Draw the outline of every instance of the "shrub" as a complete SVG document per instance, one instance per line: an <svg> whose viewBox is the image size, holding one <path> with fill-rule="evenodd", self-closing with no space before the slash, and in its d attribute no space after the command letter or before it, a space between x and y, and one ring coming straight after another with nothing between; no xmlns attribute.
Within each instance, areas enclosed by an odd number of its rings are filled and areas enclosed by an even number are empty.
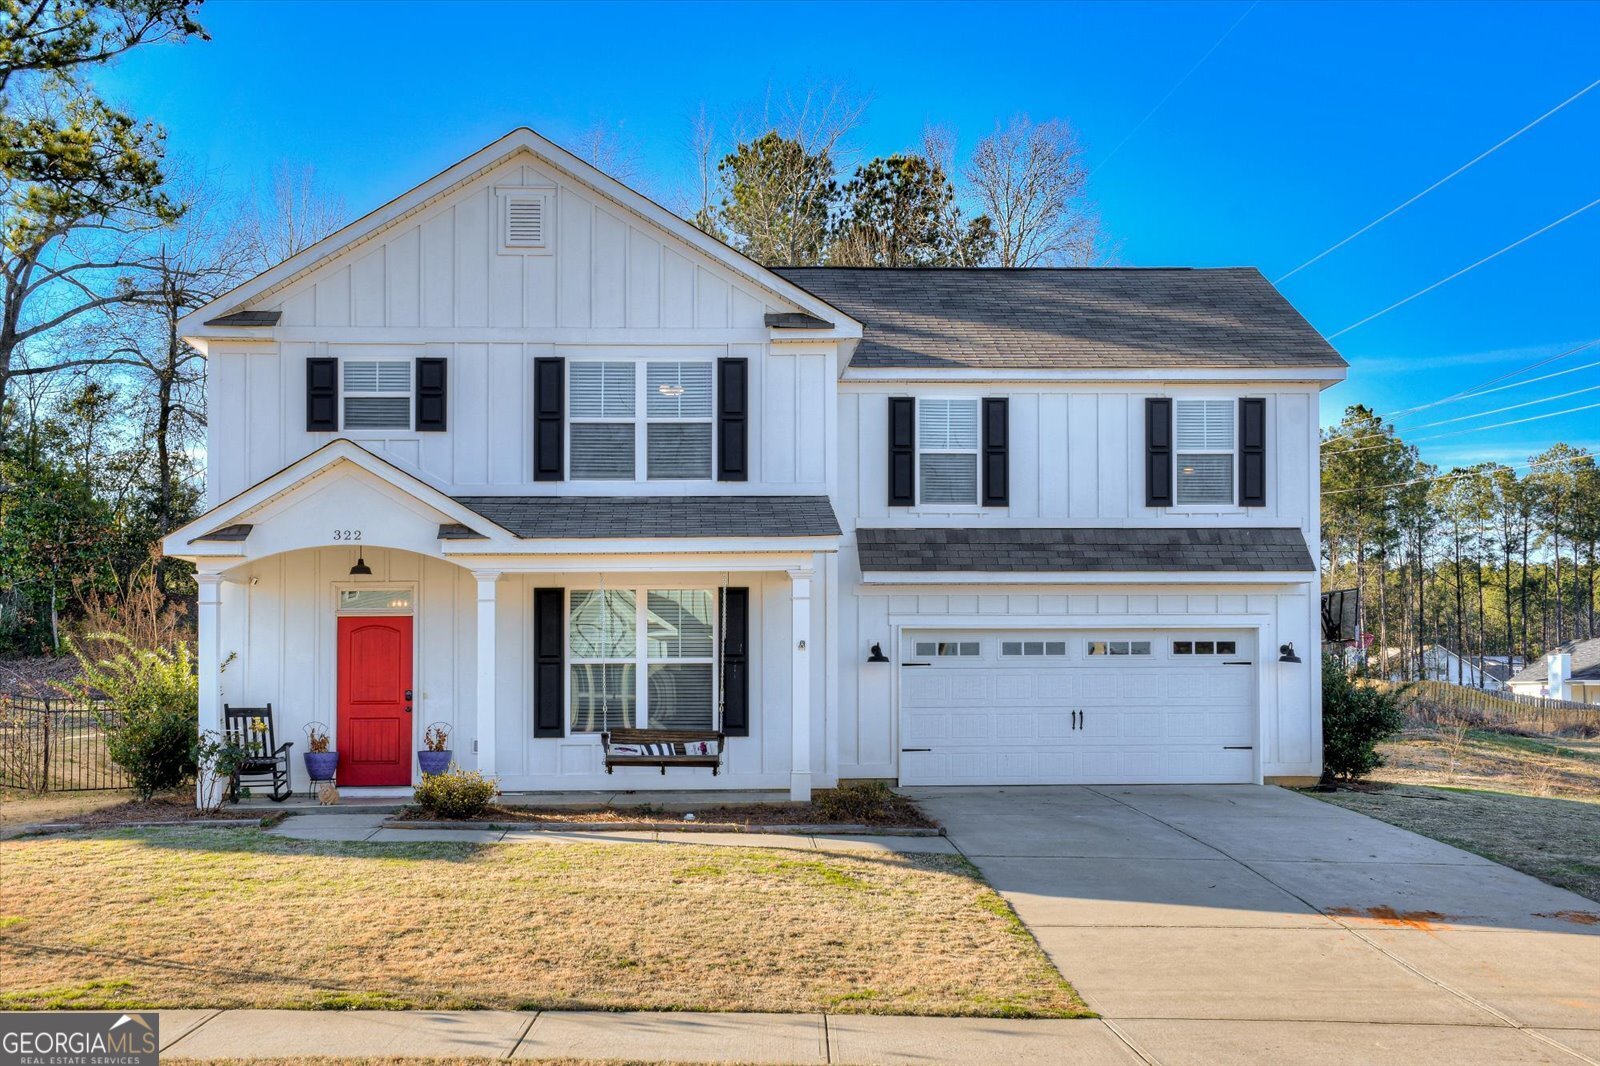
<svg viewBox="0 0 1600 1066"><path fill-rule="evenodd" d="M497 788L496 782L475 770L465 770L453 765L444 773L423 776L414 793L414 800L425 813L443 819L468 819L482 813L496 794Z"/></svg>
<svg viewBox="0 0 1600 1066"><path fill-rule="evenodd" d="M198 681L188 647L181 641L172 647L140 649L128 638L118 634L95 634L93 639L119 651L94 660L69 639L66 644L83 667L81 677L67 690L87 698L99 695L105 699L99 715L110 759L128 773L141 799L147 800L156 792L176 788L195 773L198 724Z"/></svg>
<svg viewBox="0 0 1600 1066"><path fill-rule="evenodd" d="M1323 663L1323 750L1324 779L1352 781L1363 777L1384 763L1375 745L1401 731L1404 721L1401 707L1404 691L1386 691L1370 685L1356 683L1337 656L1325 655Z"/></svg>
<svg viewBox="0 0 1600 1066"><path fill-rule="evenodd" d="M894 795L888 785L881 781L869 781L842 786L834 789L820 790L813 795L812 804L817 814L827 822L870 822L886 820L892 816Z"/></svg>

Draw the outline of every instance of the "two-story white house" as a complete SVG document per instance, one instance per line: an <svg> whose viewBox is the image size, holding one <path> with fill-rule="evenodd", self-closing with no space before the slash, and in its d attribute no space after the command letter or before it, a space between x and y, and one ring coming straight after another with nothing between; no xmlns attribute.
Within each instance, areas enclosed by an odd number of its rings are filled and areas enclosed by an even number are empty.
<svg viewBox="0 0 1600 1066"><path fill-rule="evenodd" d="M761 267L527 129L519 129L184 319L182 333L208 354L207 513L167 538L166 551L198 565L202 729L217 729L223 705L272 706L282 740L325 722L338 752L341 788L410 786L424 730L447 723L458 763L494 774L506 790L778 788L798 798L843 779L880 778L911 784L1305 781L1320 774L1318 578L1310 545L1318 530L1318 391L1343 378L1343 360L1254 269L880 270ZM728 738L720 769L603 769L599 733L621 727L722 730Z"/></svg>

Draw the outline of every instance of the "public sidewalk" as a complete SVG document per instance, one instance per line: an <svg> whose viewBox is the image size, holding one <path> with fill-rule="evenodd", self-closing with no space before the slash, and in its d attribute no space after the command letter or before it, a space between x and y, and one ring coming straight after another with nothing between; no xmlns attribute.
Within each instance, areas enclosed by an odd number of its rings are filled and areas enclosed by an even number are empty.
<svg viewBox="0 0 1600 1066"><path fill-rule="evenodd" d="M1144 1063L1106 1023L1095 1020L1030 1020L803 1014L712 1014L708 1013L317 1011L161 1011L162 1059L275 1058L293 1056L350 1057L384 1056L626 1060L669 1063L884 1064L1019 1066L1115 1066Z"/></svg>
<svg viewBox="0 0 1600 1066"><path fill-rule="evenodd" d="M265 832L275 836L320 841L410 843L431 842L533 844L649 842L843 852L957 853L947 838L857 834L833 836L822 834L702 831L665 829L621 830L545 830L532 825L507 830L496 828L384 828L385 814L367 812L290 817Z"/></svg>

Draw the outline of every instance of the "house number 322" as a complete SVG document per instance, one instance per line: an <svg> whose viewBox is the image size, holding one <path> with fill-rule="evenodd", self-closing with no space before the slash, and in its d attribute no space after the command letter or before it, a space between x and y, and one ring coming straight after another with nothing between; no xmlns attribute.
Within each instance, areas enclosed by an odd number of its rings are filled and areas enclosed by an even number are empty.
<svg viewBox="0 0 1600 1066"><path fill-rule="evenodd" d="M333 532L333 541L361 541L362 537L362 531L358 529L354 530L346 529L335 529Z"/></svg>

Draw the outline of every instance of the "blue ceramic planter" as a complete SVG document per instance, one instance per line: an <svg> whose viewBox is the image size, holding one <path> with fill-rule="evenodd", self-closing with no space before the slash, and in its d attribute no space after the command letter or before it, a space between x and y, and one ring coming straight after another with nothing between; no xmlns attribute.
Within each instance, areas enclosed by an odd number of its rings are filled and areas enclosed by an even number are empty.
<svg viewBox="0 0 1600 1066"><path fill-rule="evenodd" d="M448 751L435 751L424 750L416 752L421 772L425 775L433 775L447 772L454 752Z"/></svg>
<svg viewBox="0 0 1600 1066"><path fill-rule="evenodd" d="M311 781L330 781L334 779L338 761L338 754L335 750L325 752L306 752L303 755L308 776Z"/></svg>

